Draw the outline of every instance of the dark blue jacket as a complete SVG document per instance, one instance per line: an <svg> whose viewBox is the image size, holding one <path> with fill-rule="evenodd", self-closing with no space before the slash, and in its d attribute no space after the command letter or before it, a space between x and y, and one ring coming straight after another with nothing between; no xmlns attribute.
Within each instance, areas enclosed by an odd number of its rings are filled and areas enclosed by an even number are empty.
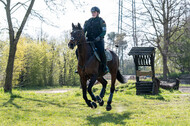
<svg viewBox="0 0 190 126"><path fill-rule="evenodd" d="M88 39L86 40L91 41L92 41L99 36L99 38L100 36L102 40L103 39L106 33L106 24L104 20L100 17L95 17L97 18L91 18L85 22L84 26L84 30L85 34L87 32L86 38L87 37Z"/></svg>

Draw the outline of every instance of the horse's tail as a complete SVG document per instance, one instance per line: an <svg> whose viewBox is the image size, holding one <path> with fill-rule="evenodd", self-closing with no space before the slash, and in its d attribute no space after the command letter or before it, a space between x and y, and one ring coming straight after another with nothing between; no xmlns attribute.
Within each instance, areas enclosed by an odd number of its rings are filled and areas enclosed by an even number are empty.
<svg viewBox="0 0 190 126"><path fill-rule="evenodd" d="M119 70L117 72L117 80L121 83L126 83L127 82L126 78L122 75L121 74Z"/></svg>

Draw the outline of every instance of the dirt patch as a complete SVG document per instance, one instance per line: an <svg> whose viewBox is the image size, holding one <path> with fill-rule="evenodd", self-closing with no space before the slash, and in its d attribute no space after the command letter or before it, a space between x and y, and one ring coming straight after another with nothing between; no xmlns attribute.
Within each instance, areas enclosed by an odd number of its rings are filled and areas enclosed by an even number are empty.
<svg viewBox="0 0 190 126"><path fill-rule="evenodd" d="M56 89L52 90L45 90L39 91L35 91L35 93L64 93L69 91L71 89Z"/></svg>

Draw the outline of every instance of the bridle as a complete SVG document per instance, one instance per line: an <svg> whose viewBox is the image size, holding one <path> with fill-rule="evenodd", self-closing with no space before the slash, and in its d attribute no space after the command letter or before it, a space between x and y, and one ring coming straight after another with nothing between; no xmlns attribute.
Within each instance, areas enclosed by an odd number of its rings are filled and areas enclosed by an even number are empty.
<svg viewBox="0 0 190 126"><path fill-rule="evenodd" d="M83 33L83 32L82 28L81 30L75 30L71 31L75 34L76 32L80 32L80 35L77 36L77 39L73 37L72 36L70 40L74 42L74 46L77 45L77 46L88 43L93 43L93 41L89 41L79 42L78 37L79 36L84 36L85 37ZM85 40L86 40L86 39L85 38Z"/></svg>
<svg viewBox="0 0 190 126"><path fill-rule="evenodd" d="M72 33L74 33L74 34L78 32L80 32L80 34L76 36L76 38L72 36L71 37L71 41L75 42L74 43L74 47L76 44L77 46L83 44L85 44L85 42L79 42L79 35L80 37L84 35L82 31L84 31L82 29L80 30L73 30Z"/></svg>

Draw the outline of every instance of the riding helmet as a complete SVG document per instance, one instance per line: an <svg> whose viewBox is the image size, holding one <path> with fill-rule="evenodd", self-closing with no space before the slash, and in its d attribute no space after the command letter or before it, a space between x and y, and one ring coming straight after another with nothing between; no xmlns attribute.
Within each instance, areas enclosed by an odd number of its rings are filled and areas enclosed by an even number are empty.
<svg viewBox="0 0 190 126"><path fill-rule="evenodd" d="M99 13L100 15L100 9L99 8L95 6L96 7L92 7L91 10L91 12L95 12L95 11Z"/></svg>

